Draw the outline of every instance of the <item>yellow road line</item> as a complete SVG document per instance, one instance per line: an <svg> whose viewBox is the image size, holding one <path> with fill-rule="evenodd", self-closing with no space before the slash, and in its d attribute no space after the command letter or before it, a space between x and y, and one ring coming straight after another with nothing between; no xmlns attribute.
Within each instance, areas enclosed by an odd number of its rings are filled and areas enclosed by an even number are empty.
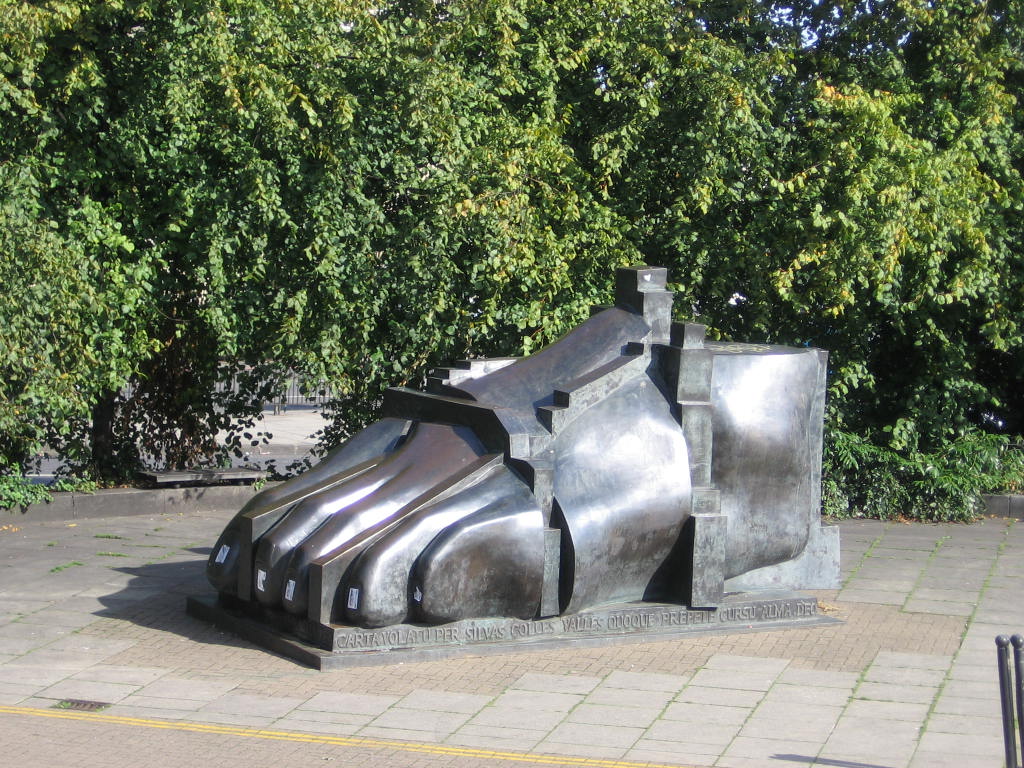
<svg viewBox="0 0 1024 768"><path fill-rule="evenodd" d="M584 766L595 768L685 768L684 766L593 758L548 755L489 750L447 745L294 732L120 716L100 713L0 705L0 714L18 715L81 721L102 724L152 728L167 730L336 746L395 750L409 752L551 765Z"/></svg>

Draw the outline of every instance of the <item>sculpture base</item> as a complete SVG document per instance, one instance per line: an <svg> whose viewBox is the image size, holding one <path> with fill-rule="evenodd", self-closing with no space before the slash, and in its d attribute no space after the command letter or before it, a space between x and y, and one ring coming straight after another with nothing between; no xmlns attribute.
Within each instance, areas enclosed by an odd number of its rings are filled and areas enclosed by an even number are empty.
<svg viewBox="0 0 1024 768"><path fill-rule="evenodd" d="M728 594L717 609L691 609L674 604L636 603L605 606L576 614L535 620L501 619L471 619L440 625L396 625L379 629L365 629L333 625L327 628L280 612L251 609L251 605L207 595L188 597L187 614L210 622L264 648L320 670L367 665L422 661L466 654L479 655L572 645L576 647L628 642L649 642L697 633L740 632L831 625L839 621L819 614L816 597L785 591Z"/></svg>

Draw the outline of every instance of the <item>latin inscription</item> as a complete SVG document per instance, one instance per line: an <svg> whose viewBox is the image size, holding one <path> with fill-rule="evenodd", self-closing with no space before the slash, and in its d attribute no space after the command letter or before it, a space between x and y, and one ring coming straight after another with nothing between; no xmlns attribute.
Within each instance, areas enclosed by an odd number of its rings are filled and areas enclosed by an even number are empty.
<svg viewBox="0 0 1024 768"><path fill-rule="evenodd" d="M539 637L563 637L613 635L687 627L756 623L811 618L817 615L815 602L811 600L768 600L724 606L714 610L691 610L683 607L649 606L634 609L580 614L534 621L502 620L464 621L446 625L426 627L404 625L376 630L338 629L335 633L334 650L374 650L513 641Z"/></svg>

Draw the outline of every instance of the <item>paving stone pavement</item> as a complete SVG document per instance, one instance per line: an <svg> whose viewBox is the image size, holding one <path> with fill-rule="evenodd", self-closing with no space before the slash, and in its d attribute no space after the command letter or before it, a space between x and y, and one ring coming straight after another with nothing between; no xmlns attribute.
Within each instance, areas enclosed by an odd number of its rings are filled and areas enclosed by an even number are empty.
<svg viewBox="0 0 1024 768"><path fill-rule="evenodd" d="M10 515L0 519L0 754L5 764L20 766L138 766L190 766L201 763L256 766L304 765L331 761L347 766L589 765L622 768L645 763L678 766L838 766L846 768L899 768L1000 766L1003 758L993 637L1024 630L1024 525L994 518L968 526L851 521L842 523L842 589L815 593L823 609L844 623L808 629L700 636L593 648L572 647L322 672L304 668L185 615L185 596L209 591L203 575L204 560L230 512L87 519L74 522L34 522ZM97 713L67 709L70 699L105 704Z"/></svg>

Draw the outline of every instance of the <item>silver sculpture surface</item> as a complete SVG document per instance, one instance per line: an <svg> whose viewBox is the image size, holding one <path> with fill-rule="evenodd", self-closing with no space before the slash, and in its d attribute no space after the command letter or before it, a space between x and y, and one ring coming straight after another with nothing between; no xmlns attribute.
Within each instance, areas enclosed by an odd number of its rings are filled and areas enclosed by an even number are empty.
<svg viewBox="0 0 1024 768"><path fill-rule="evenodd" d="M322 626L382 627L500 617L530 620L577 613L597 606L650 600L703 608L717 607L727 593L760 588L828 588L838 580L838 535L820 523L820 466L826 356L821 350L705 341L701 325L671 322L672 297L663 267L633 267L616 274L616 306L600 309L570 334L530 357L467 361L432 374L426 393L397 387L386 393L383 418L353 437L307 472L257 495L230 522L211 552L206 574L225 602Z"/></svg>

